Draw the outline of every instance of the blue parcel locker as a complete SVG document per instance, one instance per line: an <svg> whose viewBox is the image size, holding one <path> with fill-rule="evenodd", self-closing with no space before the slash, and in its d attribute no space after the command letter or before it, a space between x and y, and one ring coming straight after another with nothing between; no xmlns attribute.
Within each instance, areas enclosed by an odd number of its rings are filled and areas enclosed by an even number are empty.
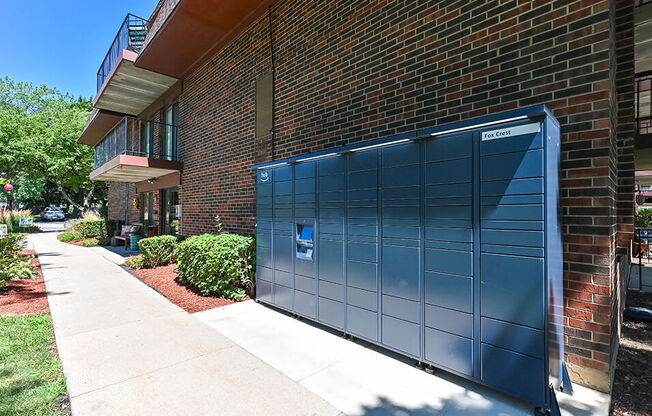
<svg viewBox="0 0 652 416"><path fill-rule="evenodd" d="M563 358L563 307L562 254L559 202L560 127L547 108L541 106L467 121L255 166L257 173L257 300L267 303L504 392L549 409L555 409L554 387L570 387Z"/></svg>

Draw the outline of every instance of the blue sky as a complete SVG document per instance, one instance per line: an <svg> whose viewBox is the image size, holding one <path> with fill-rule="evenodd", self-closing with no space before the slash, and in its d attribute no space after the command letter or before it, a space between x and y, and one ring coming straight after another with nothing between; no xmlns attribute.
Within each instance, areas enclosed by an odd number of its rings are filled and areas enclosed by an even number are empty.
<svg viewBox="0 0 652 416"><path fill-rule="evenodd" d="M147 19L159 0L152 0L0 0L0 77L8 76L17 81L28 81L38 84L45 84L76 96L81 95L87 97L96 94L96 73L126 14L131 13Z"/></svg>

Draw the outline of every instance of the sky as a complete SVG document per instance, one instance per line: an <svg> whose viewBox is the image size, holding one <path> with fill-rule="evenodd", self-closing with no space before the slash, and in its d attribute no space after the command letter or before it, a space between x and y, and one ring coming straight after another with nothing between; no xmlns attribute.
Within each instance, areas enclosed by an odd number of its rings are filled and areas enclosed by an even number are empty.
<svg viewBox="0 0 652 416"><path fill-rule="evenodd" d="M76 96L90 97L96 94L96 74L127 12L147 19L159 0L0 0L0 78L7 76L16 81L27 81L37 84L45 84Z"/></svg>

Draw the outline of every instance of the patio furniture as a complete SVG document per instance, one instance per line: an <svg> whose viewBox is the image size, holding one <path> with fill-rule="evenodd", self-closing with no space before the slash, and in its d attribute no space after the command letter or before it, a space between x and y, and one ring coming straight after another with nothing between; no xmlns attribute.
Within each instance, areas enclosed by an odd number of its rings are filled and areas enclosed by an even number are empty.
<svg viewBox="0 0 652 416"><path fill-rule="evenodd" d="M142 225L140 224L133 224L131 225L123 225L120 232L116 231L114 237L113 236L114 241L114 245L118 245L117 243L120 241L126 249L129 248L130 240L131 235L138 235L141 233Z"/></svg>

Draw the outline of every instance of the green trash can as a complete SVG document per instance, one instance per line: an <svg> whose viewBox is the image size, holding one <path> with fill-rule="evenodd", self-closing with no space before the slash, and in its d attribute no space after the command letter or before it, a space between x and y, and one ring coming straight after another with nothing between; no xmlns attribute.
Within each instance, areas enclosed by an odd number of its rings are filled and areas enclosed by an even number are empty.
<svg viewBox="0 0 652 416"><path fill-rule="evenodd" d="M131 235L130 238L130 250L139 250L139 241L141 238L141 236L139 235Z"/></svg>

